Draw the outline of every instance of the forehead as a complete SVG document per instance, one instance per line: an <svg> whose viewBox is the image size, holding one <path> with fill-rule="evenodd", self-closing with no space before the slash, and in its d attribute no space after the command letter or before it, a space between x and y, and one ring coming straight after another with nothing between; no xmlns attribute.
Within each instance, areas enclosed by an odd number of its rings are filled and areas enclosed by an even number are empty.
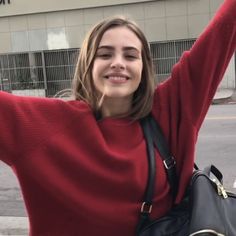
<svg viewBox="0 0 236 236"><path fill-rule="evenodd" d="M134 47L141 51L142 47L142 44L140 40L134 32L128 28L124 26L119 26L121 27L115 27L107 30L103 35L99 44L99 46L105 46L122 47L120 48L127 47Z"/></svg>

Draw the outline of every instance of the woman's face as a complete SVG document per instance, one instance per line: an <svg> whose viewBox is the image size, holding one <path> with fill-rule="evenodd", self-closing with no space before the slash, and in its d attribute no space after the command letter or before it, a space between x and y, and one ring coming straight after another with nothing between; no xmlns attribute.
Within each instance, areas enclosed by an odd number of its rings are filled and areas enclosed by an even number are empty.
<svg viewBox="0 0 236 236"><path fill-rule="evenodd" d="M105 32L100 42L95 58L92 71L92 75L95 87L96 87L97 91L103 95L107 98L124 98L131 101L134 93L137 89L140 83L143 66L141 51L142 51L142 45L139 39L131 30L123 26L112 28Z"/></svg>

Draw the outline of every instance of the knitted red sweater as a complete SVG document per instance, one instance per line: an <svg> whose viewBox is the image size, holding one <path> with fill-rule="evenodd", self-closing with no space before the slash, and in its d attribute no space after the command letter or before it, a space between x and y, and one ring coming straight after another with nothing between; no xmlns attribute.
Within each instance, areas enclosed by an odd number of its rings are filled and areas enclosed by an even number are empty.
<svg viewBox="0 0 236 236"><path fill-rule="evenodd" d="M134 234L147 179L147 161L145 143L139 122L132 122L128 119L116 119L108 118L97 122L88 105L79 101L72 101L66 102L55 99L17 97L6 93L0 92L0 158L12 167L18 178L22 189L29 217L31 235L38 236L71 236L76 235L91 236L95 235L106 236L130 236ZM199 129L211 102L212 98L236 47L236 0L226 0L214 19L203 33L189 52L184 53L179 63L174 66L170 79L157 87L154 100L153 115L161 126L168 141L172 152L177 161L177 167L180 178L180 184L179 193L176 201L180 202L192 171L195 145ZM158 153L156 153L157 163L156 186L152 217L159 217L165 214L171 205L171 200L169 188L164 168Z"/></svg>

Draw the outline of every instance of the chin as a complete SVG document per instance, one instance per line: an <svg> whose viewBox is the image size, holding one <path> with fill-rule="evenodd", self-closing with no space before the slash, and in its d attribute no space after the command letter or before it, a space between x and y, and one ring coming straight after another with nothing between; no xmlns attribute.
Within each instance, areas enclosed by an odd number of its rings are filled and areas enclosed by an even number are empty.
<svg viewBox="0 0 236 236"><path fill-rule="evenodd" d="M126 91L123 89L119 90L113 90L107 91L106 96L109 97L117 98L115 97L120 98L128 98L132 97L134 92L132 91L127 91L126 89Z"/></svg>
<svg viewBox="0 0 236 236"><path fill-rule="evenodd" d="M111 94L107 94L106 97L111 98L124 98L129 99L134 95L129 93L128 94L126 93L109 93Z"/></svg>

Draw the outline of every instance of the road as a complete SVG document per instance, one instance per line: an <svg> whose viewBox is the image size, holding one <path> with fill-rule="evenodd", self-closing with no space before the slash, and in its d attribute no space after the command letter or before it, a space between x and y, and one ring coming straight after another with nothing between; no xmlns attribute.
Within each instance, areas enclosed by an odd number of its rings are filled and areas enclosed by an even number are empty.
<svg viewBox="0 0 236 236"><path fill-rule="evenodd" d="M196 162L201 168L208 164L214 163L222 172L224 176L224 182L227 189L236 192L236 186L234 187L234 182L236 184L236 134L236 104L232 105L217 105L211 106L199 134L199 138L197 143L196 158ZM26 214L18 183L15 177L8 167L1 163L0 166L0 216L26 216Z"/></svg>
<svg viewBox="0 0 236 236"><path fill-rule="evenodd" d="M199 134L199 138L197 143L196 160L200 167L204 167L208 164L213 164L220 169L224 177L224 184L227 189L231 191L236 192L236 140L236 104L232 105L217 105L211 106L206 118L201 129Z"/></svg>

